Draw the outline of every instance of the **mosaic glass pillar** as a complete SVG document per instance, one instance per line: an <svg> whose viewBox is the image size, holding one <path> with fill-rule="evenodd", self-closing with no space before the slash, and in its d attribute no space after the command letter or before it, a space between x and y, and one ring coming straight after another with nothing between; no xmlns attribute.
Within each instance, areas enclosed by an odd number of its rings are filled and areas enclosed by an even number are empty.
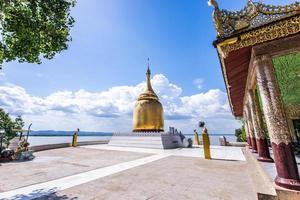
<svg viewBox="0 0 300 200"><path fill-rule="evenodd" d="M246 114L247 118L247 121L250 138L252 150L252 153L257 153L257 147L256 140L254 132L253 124L251 115L250 110L248 104L245 109Z"/></svg>
<svg viewBox="0 0 300 200"><path fill-rule="evenodd" d="M244 123L245 129L247 140L247 145L249 149L252 149L251 141L250 137L249 128L248 126L246 114L244 112L243 116L244 114Z"/></svg>
<svg viewBox="0 0 300 200"><path fill-rule="evenodd" d="M263 109L269 134L271 140L275 163L277 172L277 176L275 179L276 184L285 188L297 190L300 190L300 181L299 174L293 150L289 130L288 124L283 107L279 88L277 82L273 65L272 60L270 56L265 55L260 57L256 58L254 64L256 68L257 82L259 89L263 107Z"/></svg>
<svg viewBox="0 0 300 200"><path fill-rule="evenodd" d="M261 114L259 110L259 106L257 100L256 102L255 93L253 90L249 90L248 94L249 104L251 114L256 141L258 154L258 159L259 161L268 162L273 162L273 160L270 156L269 148L268 146L268 142L264 134L262 129L263 125L261 119L260 121L261 116L258 116Z"/></svg>

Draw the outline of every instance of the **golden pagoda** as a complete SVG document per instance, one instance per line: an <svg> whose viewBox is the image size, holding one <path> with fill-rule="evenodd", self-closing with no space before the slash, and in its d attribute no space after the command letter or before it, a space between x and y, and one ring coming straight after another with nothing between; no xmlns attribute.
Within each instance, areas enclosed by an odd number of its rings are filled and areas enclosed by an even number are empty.
<svg viewBox="0 0 300 200"><path fill-rule="evenodd" d="M133 113L133 132L163 132L164 130L164 124L163 109L162 105L159 101L158 97L153 90L151 84L150 77L151 73L149 67L149 63L146 75L147 79L146 82L146 86L144 92L140 94L140 95L135 105Z"/></svg>

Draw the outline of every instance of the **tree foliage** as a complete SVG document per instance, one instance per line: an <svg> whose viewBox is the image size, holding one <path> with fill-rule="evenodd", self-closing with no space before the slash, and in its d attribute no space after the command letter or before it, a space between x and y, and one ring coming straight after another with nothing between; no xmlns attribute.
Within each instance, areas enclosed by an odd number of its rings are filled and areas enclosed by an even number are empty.
<svg viewBox="0 0 300 200"><path fill-rule="evenodd" d="M21 116L18 116L15 120L15 129L20 130L22 130L24 126L24 122Z"/></svg>
<svg viewBox="0 0 300 200"><path fill-rule="evenodd" d="M9 141L15 137L16 137L17 134L16 130L19 130L23 128L24 124L24 122L21 116L19 116L14 120L11 119L8 113L7 113L2 109L0 107L0 130L4 130L4 132L3 143L7 145L7 146L9 145Z"/></svg>
<svg viewBox="0 0 300 200"><path fill-rule="evenodd" d="M70 10L75 4L75 0L0 0L0 65L5 62L16 60L20 62L41 63L41 57L48 59L53 58L55 54L63 50L67 49L69 40L71 42L70 30L74 23L74 19L70 14Z"/></svg>
<svg viewBox="0 0 300 200"><path fill-rule="evenodd" d="M4 111L4 110L0 108L0 130L4 130L3 143L7 144L8 146L10 140L16 136L16 133L14 129L15 128L15 124L13 120L9 117L9 114Z"/></svg>
<svg viewBox="0 0 300 200"><path fill-rule="evenodd" d="M243 124L240 129L236 129L235 131L235 135L237 138L237 142L246 142L247 140L246 131L245 133L245 128L244 124Z"/></svg>

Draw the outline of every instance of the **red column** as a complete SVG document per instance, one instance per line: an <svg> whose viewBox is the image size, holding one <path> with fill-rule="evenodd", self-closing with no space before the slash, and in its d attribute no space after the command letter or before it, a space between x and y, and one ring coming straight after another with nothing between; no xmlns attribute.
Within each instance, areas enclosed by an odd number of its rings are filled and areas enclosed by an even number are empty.
<svg viewBox="0 0 300 200"><path fill-rule="evenodd" d="M249 105L252 119L255 136L256 140L258 155L259 156L258 159L259 161L268 162L273 162L273 160L270 156L270 154L267 140L262 130L263 125L262 123L261 116L258 116L261 114L259 110L259 105L257 101L256 100L255 93L253 90L249 90L248 95Z"/></svg>
<svg viewBox="0 0 300 200"><path fill-rule="evenodd" d="M256 140L253 127L252 119L251 114L249 110L249 106L247 104L245 110L247 118L247 122L249 130L250 139L252 148L252 153L257 153L257 147Z"/></svg>
<svg viewBox="0 0 300 200"><path fill-rule="evenodd" d="M259 88L261 99L262 99L263 109L269 134L271 140L275 163L277 171L277 176L275 179L275 183L278 185L289 189L300 190L300 181L299 174L291 142L291 138L288 125L282 103L280 91L278 86L272 61L271 57L265 55L256 59L254 63L256 68L257 79L257 83Z"/></svg>

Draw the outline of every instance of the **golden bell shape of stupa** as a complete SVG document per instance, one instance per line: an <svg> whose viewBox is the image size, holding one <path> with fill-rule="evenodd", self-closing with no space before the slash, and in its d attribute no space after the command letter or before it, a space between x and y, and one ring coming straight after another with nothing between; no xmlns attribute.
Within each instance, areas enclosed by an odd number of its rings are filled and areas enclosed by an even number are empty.
<svg viewBox="0 0 300 200"><path fill-rule="evenodd" d="M135 105L133 113L133 132L163 132L164 130L164 122L163 109L162 105L159 101L158 97L153 90L151 84L150 77L151 73L148 65L148 69L146 75L147 78L146 85L144 92L140 94L140 95Z"/></svg>

